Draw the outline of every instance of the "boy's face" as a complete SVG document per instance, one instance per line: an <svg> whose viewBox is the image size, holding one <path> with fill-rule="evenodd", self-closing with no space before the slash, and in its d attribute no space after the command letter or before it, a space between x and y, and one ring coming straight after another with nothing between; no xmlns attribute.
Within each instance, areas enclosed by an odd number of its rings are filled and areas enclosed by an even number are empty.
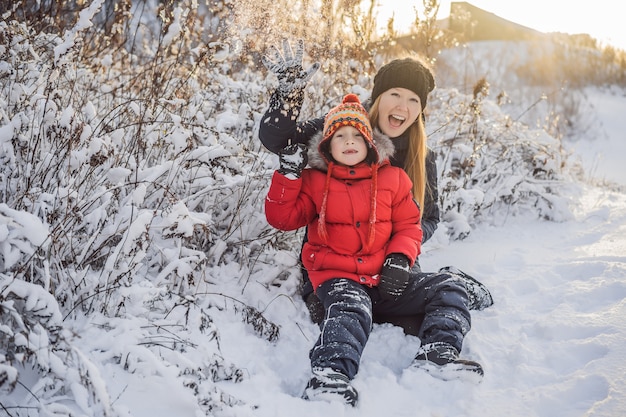
<svg viewBox="0 0 626 417"><path fill-rule="evenodd" d="M368 147L363 136L355 127L349 126L344 126L336 130L330 141L330 151L331 155L335 161L341 164L349 166L353 166L358 164L366 159L368 152Z"/></svg>

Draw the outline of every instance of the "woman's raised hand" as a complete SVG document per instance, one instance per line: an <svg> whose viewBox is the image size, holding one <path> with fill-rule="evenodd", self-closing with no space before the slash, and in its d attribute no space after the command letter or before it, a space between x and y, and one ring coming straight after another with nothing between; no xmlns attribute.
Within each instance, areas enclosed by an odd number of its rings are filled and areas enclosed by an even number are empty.
<svg viewBox="0 0 626 417"><path fill-rule="evenodd" d="M262 61L265 67L277 76L279 83L278 90L281 94L286 95L298 90L302 90L315 73L320 68L320 62L315 62L305 71L302 65L304 50L304 43L302 39L298 40L296 44L295 54L286 38L283 41L283 54L274 45L270 46L268 54L262 56Z"/></svg>

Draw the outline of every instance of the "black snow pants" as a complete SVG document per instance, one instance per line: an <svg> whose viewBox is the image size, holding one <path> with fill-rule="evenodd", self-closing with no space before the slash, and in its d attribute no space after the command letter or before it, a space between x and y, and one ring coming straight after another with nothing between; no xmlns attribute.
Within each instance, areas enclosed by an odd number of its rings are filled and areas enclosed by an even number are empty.
<svg viewBox="0 0 626 417"><path fill-rule="evenodd" d="M410 316L423 317L418 333L421 343L444 342L452 344L460 353L464 337L470 329L471 321L466 288L459 280L446 273L412 273L409 285L401 297L392 301L381 299L377 288L370 288L348 279L338 278L327 281L318 288L316 293L324 305L325 315L321 328L320 336L310 352L311 368L331 368L346 375L351 379L357 374L362 353L372 329L372 315L379 314L387 317L400 316Z"/></svg>

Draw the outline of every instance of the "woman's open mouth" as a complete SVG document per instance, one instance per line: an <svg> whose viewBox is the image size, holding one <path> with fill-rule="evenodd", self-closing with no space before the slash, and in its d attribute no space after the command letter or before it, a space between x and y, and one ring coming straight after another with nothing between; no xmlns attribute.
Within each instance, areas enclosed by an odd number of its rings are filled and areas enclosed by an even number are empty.
<svg viewBox="0 0 626 417"><path fill-rule="evenodd" d="M390 115L388 119L389 121L390 126L395 128L399 127L403 124L406 119L404 117L396 115Z"/></svg>

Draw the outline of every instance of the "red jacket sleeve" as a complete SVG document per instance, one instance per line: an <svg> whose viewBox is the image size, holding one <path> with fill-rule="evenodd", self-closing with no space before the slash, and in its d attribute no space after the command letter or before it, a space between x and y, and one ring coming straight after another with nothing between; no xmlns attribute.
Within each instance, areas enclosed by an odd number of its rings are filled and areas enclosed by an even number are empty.
<svg viewBox="0 0 626 417"><path fill-rule="evenodd" d="M273 175L265 202L265 212L268 223L272 226L280 230L286 231L295 230L309 224L316 217L315 204L306 194L301 192L303 180L300 178L293 180L288 179L276 170ZM301 174L306 176L306 170Z"/></svg>
<svg viewBox="0 0 626 417"><path fill-rule="evenodd" d="M420 213L418 205L414 199L412 193L412 184L406 173L402 170L398 169L399 175L399 184L397 193L392 206L392 235L387 250L387 254L396 253L401 253L407 256L412 266L416 258L421 252L421 245L423 234L420 222Z"/></svg>

